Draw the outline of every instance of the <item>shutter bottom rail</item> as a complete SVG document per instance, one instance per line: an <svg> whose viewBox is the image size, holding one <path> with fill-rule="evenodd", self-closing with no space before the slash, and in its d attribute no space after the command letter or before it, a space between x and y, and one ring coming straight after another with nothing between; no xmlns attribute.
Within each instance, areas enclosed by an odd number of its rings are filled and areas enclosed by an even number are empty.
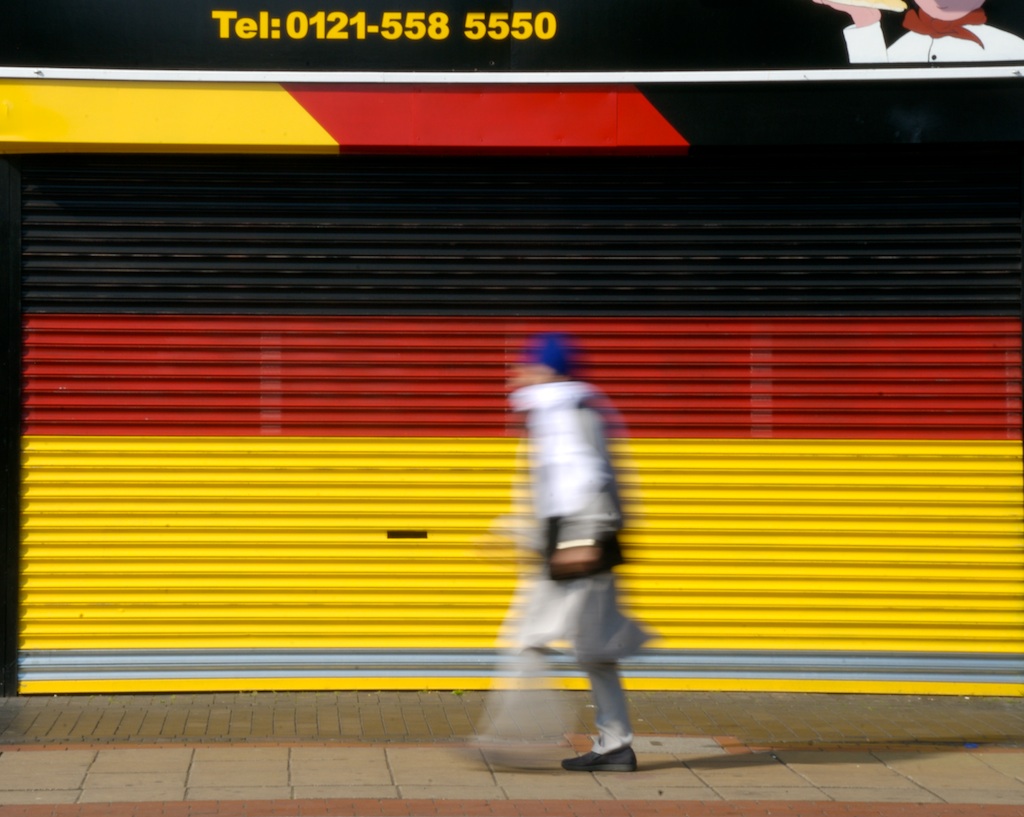
<svg viewBox="0 0 1024 817"><path fill-rule="evenodd" d="M342 650L57 650L23 652L18 665L22 684L49 682L82 682L183 681L209 679L236 680L241 690L247 681L290 678L359 679L503 678L514 674L509 656L493 650ZM1024 685L1024 655L1001 653L914 653L842 651L826 652L796 651L667 651L652 651L621 662L626 679L674 680L697 679L744 681L917 682L972 684ZM554 679L581 675L570 655L551 654L549 675Z"/></svg>

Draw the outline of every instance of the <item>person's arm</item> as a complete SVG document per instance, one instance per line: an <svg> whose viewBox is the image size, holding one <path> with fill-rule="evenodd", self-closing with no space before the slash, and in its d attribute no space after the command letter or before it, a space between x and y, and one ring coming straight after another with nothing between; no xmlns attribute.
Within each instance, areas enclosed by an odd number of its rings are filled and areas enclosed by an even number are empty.
<svg viewBox="0 0 1024 817"><path fill-rule="evenodd" d="M888 61L886 45L881 26L882 12L877 9L854 6L832 0L814 0L816 4L824 5L846 14L850 17L852 24L843 31L851 64L866 63L883 63Z"/></svg>
<svg viewBox="0 0 1024 817"><path fill-rule="evenodd" d="M588 405L581 405L576 412L584 438L597 455L603 471L601 488L597 496L593 498L581 515L597 521L598 525L619 530L623 523L623 511L619 494L615 469L609 448L604 417L599 409Z"/></svg>

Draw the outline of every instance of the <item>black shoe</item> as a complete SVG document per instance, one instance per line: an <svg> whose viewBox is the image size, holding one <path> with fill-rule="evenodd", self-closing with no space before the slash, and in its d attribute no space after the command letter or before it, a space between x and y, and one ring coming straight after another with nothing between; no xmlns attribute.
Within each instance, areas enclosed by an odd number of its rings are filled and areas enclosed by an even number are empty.
<svg viewBox="0 0 1024 817"><path fill-rule="evenodd" d="M635 754L631 747L626 747L607 754L598 754L592 751L578 757L563 760L561 764L563 769L571 771L581 771L586 772L603 771L632 772L637 770L637 762Z"/></svg>

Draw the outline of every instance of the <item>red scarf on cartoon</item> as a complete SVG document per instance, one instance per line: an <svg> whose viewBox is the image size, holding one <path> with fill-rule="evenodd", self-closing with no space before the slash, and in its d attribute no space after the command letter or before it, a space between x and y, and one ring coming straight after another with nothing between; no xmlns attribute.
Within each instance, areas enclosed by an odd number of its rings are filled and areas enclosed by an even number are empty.
<svg viewBox="0 0 1024 817"><path fill-rule="evenodd" d="M978 9L955 21L948 21L938 20L921 11L912 10L907 12L904 19L903 26L910 31L937 39L948 36L973 41L984 47L983 43L977 35L965 29L966 25L984 25L987 21L987 16L983 10Z"/></svg>

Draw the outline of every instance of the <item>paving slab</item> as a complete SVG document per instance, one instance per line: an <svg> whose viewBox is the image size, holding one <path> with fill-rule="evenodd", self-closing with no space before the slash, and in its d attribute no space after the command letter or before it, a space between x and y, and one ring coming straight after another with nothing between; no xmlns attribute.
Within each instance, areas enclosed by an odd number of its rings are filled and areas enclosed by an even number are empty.
<svg viewBox="0 0 1024 817"><path fill-rule="evenodd" d="M60 790L51 789L43 791L36 789L20 789L0 790L0 806L20 806L24 805L49 806L78 803L81 792L79 788Z"/></svg>
<svg viewBox="0 0 1024 817"><path fill-rule="evenodd" d="M134 786L114 785L107 787L102 786L86 787L81 790L77 799L71 802L84 803L141 803L164 802L178 802L184 799L184 787L177 785L162 785L157 782L151 783L140 783Z"/></svg>
<svg viewBox="0 0 1024 817"><path fill-rule="evenodd" d="M227 787L232 789L247 786L260 787L289 787L289 749L195 749L188 777L188 787L200 789Z"/></svg>
<svg viewBox="0 0 1024 817"><path fill-rule="evenodd" d="M615 793L628 792L642 787L665 786L697 788L705 788L706 784L692 769L688 768L684 760L674 755L641 754L638 758L638 769L635 773L617 774L607 773L600 776L602 783Z"/></svg>
<svg viewBox="0 0 1024 817"><path fill-rule="evenodd" d="M262 765L287 764L289 758L290 748L286 746L275 746L271 747L234 745L222 747L199 747L194 750L194 763L232 763L243 762L255 765Z"/></svg>
<svg viewBox="0 0 1024 817"><path fill-rule="evenodd" d="M939 796L919 787L900 787L893 788L872 787L868 788L844 787L839 788L823 787L819 789L827 799L832 801L863 804L868 803L878 804L885 803L908 803L915 804L938 803L944 802Z"/></svg>
<svg viewBox="0 0 1024 817"><path fill-rule="evenodd" d="M811 784L820 788L898 789L919 790L919 785L887 765L870 752L848 752L844 751L830 752L812 751L800 752L780 751L775 754L780 761Z"/></svg>
<svg viewBox="0 0 1024 817"><path fill-rule="evenodd" d="M347 786L380 787L391 787L394 783L384 748L380 747L297 747L291 749L290 762L290 778L292 786L301 787Z"/></svg>
<svg viewBox="0 0 1024 817"><path fill-rule="evenodd" d="M100 749L96 754L95 759L89 768L89 774L114 773L137 773L175 771L187 772L192 762L193 748L163 747L159 748L147 747L133 751L121 749Z"/></svg>
<svg viewBox="0 0 1024 817"><path fill-rule="evenodd" d="M745 785L737 786L728 785L715 787L715 792L721 800L734 801L753 801L814 802L824 799L820 790L809 786L749 786Z"/></svg>
<svg viewBox="0 0 1024 817"><path fill-rule="evenodd" d="M509 800L609 800L614 799L610 792L599 780L614 773L570 773L559 770L546 771L520 772L495 772L496 783Z"/></svg>
<svg viewBox="0 0 1024 817"><path fill-rule="evenodd" d="M389 747L385 751L394 782L400 787L449 785L479 787L494 787L494 778L479 752L453 752L437 747Z"/></svg>
<svg viewBox="0 0 1024 817"><path fill-rule="evenodd" d="M292 786L292 799L297 800L354 799L375 801L384 800L401 799L402 796L397 786L369 785L310 786Z"/></svg>
<svg viewBox="0 0 1024 817"><path fill-rule="evenodd" d="M1001 773L972 753L962 752L882 752L875 753L877 757L891 769L933 792L942 789L964 789L1017 791L1024 797L1024 783L1014 777Z"/></svg>
<svg viewBox="0 0 1024 817"><path fill-rule="evenodd" d="M733 787L756 788L787 788L798 789L806 786L806 781L783 763L774 754L765 752L736 755L727 755L688 762L687 766L705 783L716 790Z"/></svg>
<svg viewBox="0 0 1024 817"><path fill-rule="evenodd" d="M603 774L598 777L601 784L618 800L669 799L688 800L712 800L719 799L719 795L709 786L683 765L681 761L673 759L672 765L658 763L654 768L646 765L635 773L615 775Z"/></svg>
<svg viewBox="0 0 1024 817"><path fill-rule="evenodd" d="M187 770L169 770L153 772L126 772L102 773L89 772L82 785L83 793L98 790L133 792L132 791L160 790L165 791L184 791L188 774Z"/></svg>
<svg viewBox="0 0 1024 817"><path fill-rule="evenodd" d="M956 804L1020 805L1021 801L1021 793L1003 790L991 790L980 788L968 788L950 787L936 789L934 793L944 802Z"/></svg>
<svg viewBox="0 0 1024 817"><path fill-rule="evenodd" d="M634 738L633 747L638 755L670 754L678 758L687 757L696 757L719 756L727 752L719 742L712 738L698 737L668 736L638 736Z"/></svg>
<svg viewBox="0 0 1024 817"><path fill-rule="evenodd" d="M494 786L473 786L445 785L439 786L421 785L399 786L400 796L404 799L422 799L443 801L486 800L503 800L508 799L504 791Z"/></svg>
<svg viewBox="0 0 1024 817"><path fill-rule="evenodd" d="M85 780L88 770L95 758L96 751L79 751L77 752L5 752L0 755L0 791L39 790L39 791L79 789Z"/></svg>
<svg viewBox="0 0 1024 817"><path fill-rule="evenodd" d="M1024 781L1024 752L986 752L974 754L975 757L993 769L1006 776Z"/></svg>
<svg viewBox="0 0 1024 817"><path fill-rule="evenodd" d="M185 799L193 801L222 801L226 800L243 801L292 800L292 789L288 786L238 786L224 785L222 786L190 786L185 793Z"/></svg>

